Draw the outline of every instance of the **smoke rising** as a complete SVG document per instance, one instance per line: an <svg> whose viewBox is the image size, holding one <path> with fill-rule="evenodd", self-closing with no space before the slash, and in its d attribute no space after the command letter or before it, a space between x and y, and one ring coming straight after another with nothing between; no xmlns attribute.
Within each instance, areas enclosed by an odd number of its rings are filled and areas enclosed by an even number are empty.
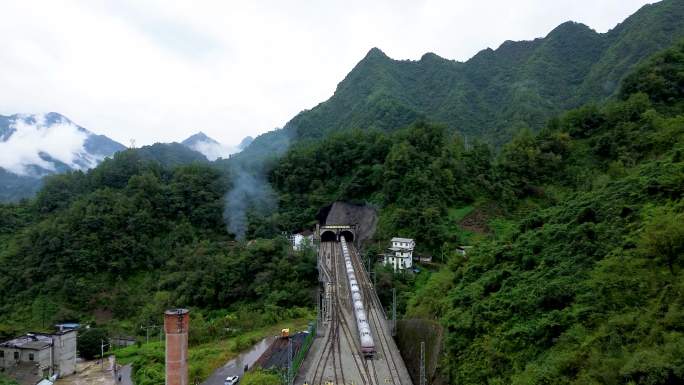
<svg viewBox="0 0 684 385"><path fill-rule="evenodd" d="M231 171L232 187L225 197L224 219L226 223L228 231L234 234L238 240L244 240L247 231L248 223L248 213L259 215L266 215L274 211L277 206L277 202L276 195L267 180L266 177L246 170L240 165L235 165Z"/></svg>

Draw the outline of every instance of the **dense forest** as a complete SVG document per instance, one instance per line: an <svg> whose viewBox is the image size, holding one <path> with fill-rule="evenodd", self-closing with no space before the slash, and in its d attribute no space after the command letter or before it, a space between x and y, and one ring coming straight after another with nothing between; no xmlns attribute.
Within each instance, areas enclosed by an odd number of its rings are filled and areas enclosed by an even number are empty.
<svg viewBox="0 0 684 385"><path fill-rule="evenodd" d="M173 168L164 168L159 162L150 160L146 152L130 150L118 153L88 173L74 172L50 177L34 200L0 206L0 291L3 295L0 311L5 315L0 323L0 336L6 337L28 327L47 327L56 322L72 320L106 322L127 320L135 325L158 321L164 309L173 306L191 306L208 311L231 309L235 311L270 313L262 316L278 319L284 309L294 306L311 306L312 288L316 281L314 256L311 251L293 252L288 241L279 237L238 243L227 232L223 217L224 196L229 186L229 177L207 164L194 163Z"/></svg>

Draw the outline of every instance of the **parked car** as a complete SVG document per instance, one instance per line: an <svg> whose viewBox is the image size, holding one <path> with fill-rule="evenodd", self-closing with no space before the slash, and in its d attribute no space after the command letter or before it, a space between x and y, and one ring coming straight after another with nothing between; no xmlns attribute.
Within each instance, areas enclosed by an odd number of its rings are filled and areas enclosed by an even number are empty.
<svg viewBox="0 0 684 385"><path fill-rule="evenodd" d="M234 385L238 384L239 380L239 376L230 376L226 378L224 382L224 385Z"/></svg>

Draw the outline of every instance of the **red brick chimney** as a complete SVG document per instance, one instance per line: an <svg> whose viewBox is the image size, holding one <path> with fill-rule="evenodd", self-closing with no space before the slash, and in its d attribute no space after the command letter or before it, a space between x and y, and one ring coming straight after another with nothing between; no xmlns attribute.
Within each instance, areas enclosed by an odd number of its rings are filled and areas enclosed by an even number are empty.
<svg viewBox="0 0 684 385"><path fill-rule="evenodd" d="M188 374L188 339L189 317L189 310L185 309L170 309L165 312L164 321L164 328L166 335L166 376L165 385L189 385Z"/></svg>

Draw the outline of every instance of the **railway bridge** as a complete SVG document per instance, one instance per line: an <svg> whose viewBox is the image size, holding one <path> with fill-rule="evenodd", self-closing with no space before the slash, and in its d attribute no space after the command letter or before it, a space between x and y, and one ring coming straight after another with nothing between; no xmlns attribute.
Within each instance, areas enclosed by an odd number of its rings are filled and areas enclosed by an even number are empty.
<svg viewBox="0 0 684 385"><path fill-rule="evenodd" d="M392 335L388 319L377 296L356 248L354 244L356 232L355 226L347 225L328 225L319 227L316 235L319 241L318 262L319 275L321 283L319 320L316 337L307 356L300 369L294 383L298 385L340 385L344 384L365 385L412 385L411 379ZM369 349L368 339L361 340L360 329L366 334L370 329L372 348ZM363 313L359 314L359 308Z"/></svg>

